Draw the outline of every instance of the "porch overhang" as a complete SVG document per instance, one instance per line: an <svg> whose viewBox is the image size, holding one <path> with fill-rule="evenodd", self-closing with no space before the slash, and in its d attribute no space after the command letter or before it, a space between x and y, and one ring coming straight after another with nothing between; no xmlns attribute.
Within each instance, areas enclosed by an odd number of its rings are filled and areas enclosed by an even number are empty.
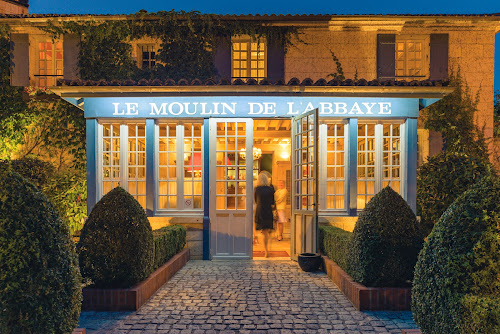
<svg viewBox="0 0 500 334"><path fill-rule="evenodd" d="M216 85L212 86L59 86L51 87L50 90L64 99L83 110L85 105L85 100L91 98L122 98L145 97L164 97L229 96L274 96L303 97L338 97L361 98L385 98L418 99L421 106L426 107L454 91L455 87L417 86L305 86L301 85L293 86L286 85L282 86L269 85L264 86L256 85Z"/></svg>

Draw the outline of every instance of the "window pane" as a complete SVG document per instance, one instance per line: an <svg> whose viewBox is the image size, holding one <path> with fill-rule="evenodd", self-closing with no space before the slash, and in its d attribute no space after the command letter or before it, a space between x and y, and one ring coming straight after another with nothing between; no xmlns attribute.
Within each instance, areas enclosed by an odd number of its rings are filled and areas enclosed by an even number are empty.
<svg viewBox="0 0 500 334"><path fill-rule="evenodd" d="M326 123L327 142L326 163L327 177L326 184L327 182L326 192L327 198L326 209L344 209L345 206L343 198L344 189L343 191L344 183L344 157L345 153L344 148L344 124L330 121ZM338 199L342 196L342 200Z"/></svg>

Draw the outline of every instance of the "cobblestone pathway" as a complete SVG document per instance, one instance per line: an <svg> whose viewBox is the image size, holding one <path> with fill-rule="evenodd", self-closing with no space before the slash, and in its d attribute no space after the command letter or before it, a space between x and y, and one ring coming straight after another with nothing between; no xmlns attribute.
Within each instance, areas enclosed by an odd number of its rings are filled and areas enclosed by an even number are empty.
<svg viewBox="0 0 500 334"><path fill-rule="evenodd" d="M192 260L168 282L137 312L82 312L79 327L87 328L88 333L215 333L401 333L401 328L417 328L411 317L411 312L358 312L324 273L303 273L296 263L291 261L260 261L226 262L194 261Z"/></svg>

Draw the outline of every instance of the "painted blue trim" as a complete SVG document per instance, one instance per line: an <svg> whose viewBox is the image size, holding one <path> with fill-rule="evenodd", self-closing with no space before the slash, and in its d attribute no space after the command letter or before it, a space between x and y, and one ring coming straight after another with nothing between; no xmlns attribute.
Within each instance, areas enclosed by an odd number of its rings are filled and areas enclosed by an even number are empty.
<svg viewBox="0 0 500 334"><path fill-rule="evenodd" d="M98 199L98 191L97 174L98 168L97 164L98 144L98 123L96 119L86 119L86 147L87 169L87 215L89 215L92 210Z"/></svg>
<svg viewBox="0 0 500 334"><path fill-rule="evenodd" d="M63 99L72 104L75 106L78 106L79 102L80 99L75 98L63 97Z"/></svg>
<svg viewBox="0 0 500 334"><path fill-rule="evenodd" d="M419 99L419 103L423 108L427 107L436 102L442 99L438 98L426 98L424 99Z"/></svg>
<svg viewBox="0 0 500 334"><path fill-rule="evenodd" d="M159 118L180 117L184 118L231 117L249 117L253 118L266 117L295 117L318 107L320 117L345 117L388 118L395 118L418 117L419 99L415 98L375 98L359 97L355 98L341 97L268 96L182 96L178 97L141 97L85 98L85 118Z"/></svg>
<svg viewBox="0 0 500 334"><path fill-rule="evenodd" d="M204 179L203 177L204 185L204 206L203 229L203 260L210 260L210 197L210 179L209 175L210 165L209 159L210 155L209 144L209 119L204 119L204 129L203 127L204 135L203 141L204 145Z"/></svg>
<svg viewBox="0 0 500 334"><path fill-rule="evenodd" d="M155 119L146 119L146 213L148 217L152 217L154 214L154 202L156 197L155 176L155 168L156 164L155 157Z"/></svg>
<svg viewBox="0 0 500 334"><path fill-rule="evenodd" d="M414 212L416 213L416 203L417 169L417 119L411 118L406 120L406 144L405 148L406 160L406 166L407 170L406 175L406 198L408 203Z"/></svg>
<svg viewBox="0 0 500 334"><path fill-rule="evenodd" d="M348 134L349 138L348 143L348 162L347 179L349 180L348 185L347 191L349 195L349 207L348 214L352 216L357 216L357 151L358 129L358 119L356 118L349 119L348 128L349 126Z"/></svg>

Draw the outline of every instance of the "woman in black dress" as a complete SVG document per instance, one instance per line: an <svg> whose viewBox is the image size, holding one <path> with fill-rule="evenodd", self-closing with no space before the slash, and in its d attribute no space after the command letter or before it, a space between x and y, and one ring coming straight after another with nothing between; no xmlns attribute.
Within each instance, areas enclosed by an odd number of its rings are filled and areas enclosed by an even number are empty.
<svg viewBox="0 0 500 334"><path fill-rule="evenodd" d="M264 237L264 243L265 257L268 258L268 245L269 235L273 228L273 212L275 204L274 195L274 188L270 186L269 179L265 173L262 172L258 175L257 186L254 193L254 199L256 204L255 219L256 230L261 230Z"/></svg>

